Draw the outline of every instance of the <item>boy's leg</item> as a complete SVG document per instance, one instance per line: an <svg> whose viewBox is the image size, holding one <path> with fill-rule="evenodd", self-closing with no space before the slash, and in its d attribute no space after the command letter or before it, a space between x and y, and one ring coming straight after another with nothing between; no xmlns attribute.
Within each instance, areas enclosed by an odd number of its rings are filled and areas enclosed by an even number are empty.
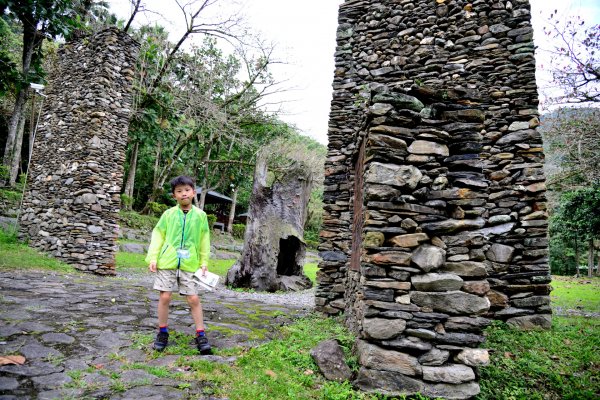
<svg viewBox="0 0 600 400"><path fill-rule="evenodd" d="M168 331L167 327L168 321L169 307L171 299L171 294L176 286L176 272L173 270L163 270L159 269L156 274L153 288L159 291L159 297L157 311L159 330L154 345L154 349L161 351L168 345Z"/></svg>
<svg viewBox="0 0 600 400"><path fill-rule="evenodd" d="M191 310L191 314L195 324L196 331L204 331L205 328L203 320L203 312L201 303L198 295L187 295L186 298Z"/></svg>
<svg viewBox="0 0 600 400"><path fill-rule="evenodd" d="M201 303L198 295L187 295L186 298L191 310L191 314L195 324L197 335L195 339L196 344L201 354L211 354L211 347L204 333L205 328L203 320L203 312Z"/></svg>
<svg viewBox="0 0 600 400"><path fill-rule="evenodd" d="M167 326L168 320L169 309L172 293L167 291L160 291L159 299L158 304L158 322L159 326Z"/></svg>
<svg viewBox="0 0 600 400"><path fill-rule="evenodd" d="M167 291L160 291L158 305L158 319L159 331L156 338L153 346L155 350L161 351L165 349L168 344L168 340L169 336L167 329L169 309L171 298L171 292Z"/></svg>

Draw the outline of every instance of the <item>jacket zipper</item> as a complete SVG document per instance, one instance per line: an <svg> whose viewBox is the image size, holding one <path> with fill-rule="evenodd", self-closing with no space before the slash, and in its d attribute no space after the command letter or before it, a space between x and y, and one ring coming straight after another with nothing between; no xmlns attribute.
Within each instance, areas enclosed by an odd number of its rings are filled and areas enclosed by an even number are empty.
<svg viewBox="0 0 600 400"><path fill-rule="evenodd" d="M183 213L184 218L183 219L183 223L181 239L179 248L181 249L183 248L184 240L184 235L186 222L187 214L185 213ZM182 258L178 258L178 264L177 269L179 270L180 269L181 259ZM178 271L177 276L179 276L179 271Z"/></svg>

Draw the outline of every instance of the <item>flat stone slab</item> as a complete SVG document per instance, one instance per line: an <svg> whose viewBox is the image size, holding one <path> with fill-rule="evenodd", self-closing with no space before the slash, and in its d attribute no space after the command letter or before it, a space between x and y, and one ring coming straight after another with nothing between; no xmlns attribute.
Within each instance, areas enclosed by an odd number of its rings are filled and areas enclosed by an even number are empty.
<svg viewBox="0 0 600 400"><path fill-rule="evenodd" d="M53 374L34 377L33 376L32 380L36 387L44 389L51 389L58 388L65 384L69 383L73 380L69 376L63 373L55 373Z"/></svg>
<svg viewBox="0 0 600 400"><path fill-rule="evenodd" d="M8 391L16 389L20 386L17 379L10 377L8 377L0 376L0 391Z"/></svg>
<svg viewBox="0 0 600 400"><path fill-rule="evenodd" d="M129 390L119 396L110 397L114 399L125 400L137 400L141 399L150 400L177 400L186 398L188 396L183 392L172 387L147 385L148 386L139 386Z"/></svg>
<svg viewBox="0 0 600 400"><path fill-rule="evenodd" d="M29 361L24 365L6 365L0 367L0 376L30 377L40 376L43 375L48 375L57 372L62 372L63 368L46 362L34 361Z"/></svg>
<svg viewBox="0 0 600 400"><path fill-rule="evenodd" d="M42 336L42 340L47 343L55 343L70 344L74 342L75 341L74 337L67 335L63 333L48 333L43 335Z"/></svg>
<svg viewBox="0 0 600 400"><path fill-rule="evenodd" d="M19 354L26 358L25 365L0 365L0 398L31 399L81 398L137 399L189 399L189 391L178 386L179 382L158 377L141 368L130 368L133 363L164 368L177 373L179 355L162 355L157 358L149 345L143 349L133 345L137 334L154 335L156 328L156 312L158 293L152 289L153 277L144 270L125 270L116 277L100 277L92 274L39 271L12 268L0 270L0 350L0 355ZM215 292L201 293L209 339L214 348L251 347L273 338L280 326L313 311L312 291L304 294L312 300L299 301L301 294L281 295L237 292L221 288ZM171 331L190 335L190 349L193 345L194 326L185 297L175 294L171 303L169 322ZM203 360L216 363L233 364L237 357L209 356L196 355ZM202 383L198 381L196 390L202 392ZM117 391L120 384L125 391Z"/></svg>

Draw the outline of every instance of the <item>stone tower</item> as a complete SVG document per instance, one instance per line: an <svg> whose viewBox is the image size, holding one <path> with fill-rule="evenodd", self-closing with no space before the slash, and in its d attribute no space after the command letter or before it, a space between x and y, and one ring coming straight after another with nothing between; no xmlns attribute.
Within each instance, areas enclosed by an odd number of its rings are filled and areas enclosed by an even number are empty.
<svg viewBox="0 0 600 400"><path fill-rule="evenodd" d="M57 67L50 79L50 84L34 146L20 221L20 235L29 238L30 245L82 270L111 275L115 273L114 259L118 232L118 213L129 122L132 104L132 89L138 44L126 34L115 28L111 28L66 44L59 50Z"/></svg>
<svg viewBox="0 0 600 400"><path fill-rule="evenodd" d="M357 383L362 390L399 394L417 393L450 398L468 398L479 392L476 369L487 362L487 351L476 348L484 341L481 331L494 317L523 328L551 326L546 230L547 223L541 135L537 131L538 120L533 37L528 0L346 0L340 7L325 183L325 208L316 307L327 314L345 313L348 327L356 331L360 370Z"/></svg>

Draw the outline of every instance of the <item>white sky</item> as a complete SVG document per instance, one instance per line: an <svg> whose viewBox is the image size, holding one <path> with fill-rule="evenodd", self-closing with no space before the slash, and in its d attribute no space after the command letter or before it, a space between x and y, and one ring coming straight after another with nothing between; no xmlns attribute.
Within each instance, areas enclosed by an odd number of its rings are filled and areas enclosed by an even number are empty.
<svg viewBox="0 0 600 400"><path fill-rule="evenodd" d="M532 21L534 28L534 41L537 48L536 55L536 78L541 102L540 106L544 107L545 94L551 94L554 90L550 70L553 60L548 52L556 45L549 37L544 34L543 27L548 25L548 16L556 10L560 17L560 21L572 20L575 16L581 16L587 26L593 24L597 25L600 24L600 0L530 0L532 11Z"/></svg>
<svg viewBox="0 0 600 400"><path fill-rule="evenodd" d="M282 120L296 126L302 133L312 137L323 144L327 144L327 131L328 117L332 93L331 84L333 80L335 41L338 7L344 0L221 0L224 8L241 9L247 18L248 24L264 38L277 44L277 59L287 61L286 65L276 66L272 71L277 80L286 80L285 87L293 89L279 94L271 100L281 101L284 112L279 116ZM585 16L586 22L600 24L600 0L530 0L535 34L535 45L542 49L551 47L541 28L554 8L565 18L575 15ZM136 17L137 23L156 22L164 26L172 33L175 40L183 20L179 9L173 0L145 0L146 7L151 10L158 11L160 15L152 14ZM537 73L538 85L543 93L550 85L550 79L546 69L550 61L543 51L537 51ZM119 17L126 19L129 14L129 0L109 0L111 11L116 13Z"/></svg>

